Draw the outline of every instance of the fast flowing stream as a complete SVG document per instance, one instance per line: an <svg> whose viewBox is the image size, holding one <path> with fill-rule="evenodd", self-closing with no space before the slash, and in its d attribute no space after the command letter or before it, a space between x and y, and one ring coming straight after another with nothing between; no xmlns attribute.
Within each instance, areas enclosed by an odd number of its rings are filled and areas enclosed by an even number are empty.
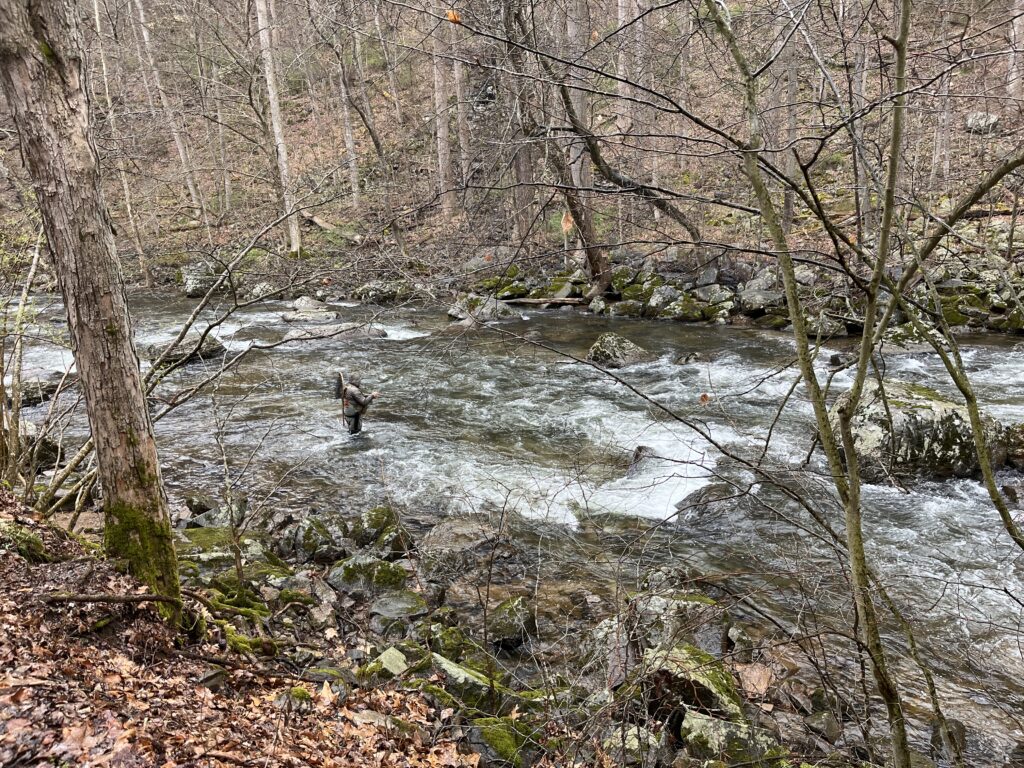
<svg viewBox="0 0 1024 768"><path fill-rule="evenodd" d="M808 515L724 457L697 432L658 409L654 402L695 423L728 451L754 461L765 451L765 464L785 475L842 530L817 454L809 457L814 420L800 387L779 411L794 382L793 344L784 333L605 319L568 311L527 311L528 318L497 324L498 331L450 332L447 318L437 309L372 310L366 307L335 306L343 321L373 319L389 336L374 340L315 340L253 352L206 395L180 407L157 425L165 476L172 495L199 490L216 497L225 480L220 445L224 445L235 471L245 467L238 489L297 510L362 509L381 501L393 501L427 518L499 507L566 525L567 535L588 514L607 512L671 521L665 528L692 566L737 575L764 610L787 621L810 608L840 616L848 604L834 552L816 535ZM1024 608L1024 557L1013 548L980 484L968 480L915 483L905 490L875 486L864 489L869 557L906 609L935 669L948 714L966 722L975 764L996 764L1020 734L1024 711ZM965 358L986 409L1006 422L1024 421L1024 350L1011 339L986 337L965 342ZM618 371L625 385L558 352L581 358L604 330L615 330L658 354L657 360ZM232 354L254 342L277 342L290 327L281 319L286 303L270 303L232 317L215 332ZM332 374L339 369L362 372L366 388L384 393L367 416L364 435L350 439L339 422L340 402L332 399ZM139 347L169 341L193 305L183 300L137 299L133 303ZM888 353L886 374L951 392L937 358L930 354ZM715 481L719 475L761 494L766 504L728 503L676 512L676 503ZM52 344L36 343L26 353L26 367L54 370L71 355ZM178 389L207 370L199 363L160 387L161 394ZM627 473L628 456L641 444L657 454ZM42 328L59 326L62 309L54 304L38 316ZM704 360L680 366L675 360L696 351ZM841 373L832 385L841 392L850 381ZM898 665L906 675L916 675L908 661ZM786 473L806 462L811 472ZM831 348L820 355L824 375Z"/></svg>

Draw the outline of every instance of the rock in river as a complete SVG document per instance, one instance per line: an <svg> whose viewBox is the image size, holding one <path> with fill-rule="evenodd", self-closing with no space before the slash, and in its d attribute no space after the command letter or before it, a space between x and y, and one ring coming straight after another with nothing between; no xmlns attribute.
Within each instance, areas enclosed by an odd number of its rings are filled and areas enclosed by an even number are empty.
<svg viewBox="0 0 1024 768"><path fill-rule="evenodd" d="M863 395L852 420L851 426L863 480L880 483L890 476L919 476L941 478L971 476L980 471L966 407L924 386L896 380L885 380L882 389L875 380L865 384ZM993 418L983 413L982 418L993 467L999 467L1005 462L1007 453L1006 429ZM837 399L830 412L831 427L838 432L838 412L848 401L848 392Z"/></svg>
<svg viewBox="0 0 1024 768"><path fill-rule="evenodd" d="M387 333L383 328L370 324L352 322L348 323L320 325L309 328L299 328L292 330L285 334L283 341L334 339L375 338L387 338Z"/></svg>
<svg viewBox="0 0 1024 768"><path fill-rule="evenodd" d="M650 360L653 356L645 349L623 337L613 333L604 333L596 341L587 353L587 359L607 368L615 368L643 361Z"/></svg>
<svg viewBox="0 0 1024 768"><path fill-rule="evenodd" d="M187 363L217 359L225 354L225 347L213 335L208 333L200 342L201 335L199 331L189 331L186 335L164 358L162 365L173 365L183 361ZM147 356L150 361L155 363L165 351L167 344L155 344L148 347Z"/></svg>

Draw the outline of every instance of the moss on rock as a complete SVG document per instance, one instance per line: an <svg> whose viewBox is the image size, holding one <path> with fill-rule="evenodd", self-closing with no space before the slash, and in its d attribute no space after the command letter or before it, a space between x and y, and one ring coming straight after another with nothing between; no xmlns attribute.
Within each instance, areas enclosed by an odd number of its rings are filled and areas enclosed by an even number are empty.
<svg viewBox="0 0 1024 768"><path fill-rule="evenodd" d="M50 558L40 537L25 527L12 522L0 521L0 549L14 551L30 563L38 563L49 562Z"/></svg>
<svg viewBox="0 0 1024 768"><path fill-rule="evenodd" d="M521 720L508 717L487 717L470 720L469 743L485 757L486 765L505 768L520 768L529 762L528 754L533 751L531 746L536 744L538 731Z"/></svg>

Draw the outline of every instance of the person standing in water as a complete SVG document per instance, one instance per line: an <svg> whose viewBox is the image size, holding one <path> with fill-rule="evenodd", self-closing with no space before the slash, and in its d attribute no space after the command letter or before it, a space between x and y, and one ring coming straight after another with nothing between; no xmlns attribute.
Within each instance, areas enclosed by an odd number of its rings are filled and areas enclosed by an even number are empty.
<svg viewBox="0 0 1024 768"><path fill-rule="evenodd" d="M354 435L359 433L362 428L362 419L372 402L381 395L377 391L365 396L361 390L362 382L360 374L354 374L346 381L341 371L337 375L335 391L335 397L343 400L343 417L348 429L349 434Z"/></svg>

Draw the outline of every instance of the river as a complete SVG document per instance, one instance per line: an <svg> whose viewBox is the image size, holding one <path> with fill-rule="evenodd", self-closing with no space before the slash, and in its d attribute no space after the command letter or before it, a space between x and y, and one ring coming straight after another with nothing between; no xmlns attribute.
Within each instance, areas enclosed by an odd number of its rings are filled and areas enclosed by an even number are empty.
<svg viewBox="0 0 1024 768"><path fill-rule="evenodd" d="M791 622L810 606L842 623L848 602L833 552L807 530L808 515L721 455L693 429L667 416L655 403L697 424L728 450L751 459L760 456L770 425L773 433L763 461L806 493L842 529L816 454L802 474L788 471L807 460L814 423L800 387L779 414L779 406L794 382L793 343L785 334L754 330L598 318L575 311L526 311L524 319L500 322L496 330L454 334L437 308L376 309L337 304L342 320L374 321L389 333L382 340L317 340L254 351L210 392L174 411L157 426L165 478L172 496L199 490L215 496L225 482L220 445L228 452L238 489L249 495L251 507L262 502L301 510L362 509L381 501L394 502L426 520L477 509L502 507L561 524L570 536L580 517L603 511L671 522L667 529L676 545L662 559L682 557L697 568L734 574L759 606ZM901 490L870 485L864 492L869 557L906 608L936 670L948 714L967 723L974 763L991 764L1018 738L1024 703L1024 649L1021 632L1024 566L978 482L922 482ZM990 336L966 340L964 356L986 409L1005 422L1024 421L1024 348L1012 339ZM630 388L560 353L582 358L599 333L613 329L658 354L656 360L617 373ZM231 354L254 342L276 342L289 327L280 317L289 307L283 301L240 312L215 331ZM340 403L332 399L331 380L337 369L362 372L366 386L384 393L367 417L364 435L350 439L339 423ZM139 346L168 341L193 304L185 300L139 298L132 302ZM717 505L713 515L676 511L675 504L720 476L746 486L767 502ZM927 354L887 353L887 374L951 392L937 357ZM36 341L26 353L27 366L49 370L70 359L66 349ZM203 375L203 365L193 365L161 386L164 395ZM41 309L36 328L61 330L60 308L55 303ZM642 444L658 455L627 474L624 462ZM679 366L677 358L698 351L704 360ZM830 353L842 346L833 344L819 356L824 377ZM833 381L837 392L849 385L848 373ZM905 678L916 674L906 662L898 664ZM81 437L81 421L68 429Z"/></svg>

